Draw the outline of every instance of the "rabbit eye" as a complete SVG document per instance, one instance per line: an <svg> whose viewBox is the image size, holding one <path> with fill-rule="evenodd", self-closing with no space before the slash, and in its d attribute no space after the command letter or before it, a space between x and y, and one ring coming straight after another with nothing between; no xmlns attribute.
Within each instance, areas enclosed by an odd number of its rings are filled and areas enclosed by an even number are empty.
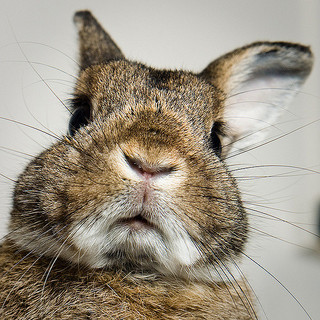
<svg viewBox="0 0 320 320"><path fill-rule="evenodd" d="M74 135L79 128L88 124L90 117L90 108L80 107L76 109L75 110L72 115L69 122L69 135L72 136Z"/></svg>
<svg viewBox="0 0 320 320"><path fill-rule="evenodd" d="M210 140L211 146L215 153L220 157L222 152L222 148L221 141L216 131L216 129L214 125L211 131L210 138Z"/></svg>

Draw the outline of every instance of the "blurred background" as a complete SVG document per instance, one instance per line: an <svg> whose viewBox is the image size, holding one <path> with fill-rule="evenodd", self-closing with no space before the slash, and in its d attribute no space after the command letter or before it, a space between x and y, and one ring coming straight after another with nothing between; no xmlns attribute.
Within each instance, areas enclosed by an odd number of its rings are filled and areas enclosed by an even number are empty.
<svg viewBox="0 0 320 320"><path fill-rule="evenodd" d="M143 0L91 1L73 0L65 1L1 0L0 31L0 157L0 237L5 234L11 203L13 182L30 158L55 141L49 134L64 135L67 129L68 113L63 105L70 97L77 72L77 53L76 32L72 22L74 11L81 9L90 9L111 35L127 57L159 68L184 69L199 72L212 60L233 49L258 40L289 41L311 45L316 59L313 73L291 106L272 129L269 136L273 141L253 150L230 159L231 169L244 168L234 172L242 189L252 226L248 248L248 254L252 260L244 257L242 269L259 299L258 308L261 319L309 319L299 302L313 319L320 319L320 243L316 237L320 200L319 179L320 161L320 74L319 70L320 50L320 2L316 0L221 1L217 0L167 0L157 1ZM48 133L33 129L28 126L35 127Z"/></svg>

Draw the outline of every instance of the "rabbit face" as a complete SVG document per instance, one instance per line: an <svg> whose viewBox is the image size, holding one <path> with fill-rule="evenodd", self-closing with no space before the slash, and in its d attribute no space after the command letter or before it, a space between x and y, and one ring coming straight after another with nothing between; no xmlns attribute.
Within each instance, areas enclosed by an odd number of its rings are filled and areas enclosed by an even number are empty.
<svg viewBox="0 0 320 320"><path fill-rule="evenodd" d="M154 78L159 72L141 65L117 60L106 65L91 67L82 72L77 85L75 110L82 100L86 102L91 114L87 124L76 131L72 137L66 137L34 160L20 178L16 191L15 211L21 212L25 211L23 207L28 197L28 214L15 215L15 219L43 220L41 228L37 227L41 235L41 247L37 241L29 241L29 249L40 251L39 253L59 255L67 260L84 264L94 268L111 267L154 269L164 273L181 273L223 261L226 257L235 256L241 251L246 239L247 222L236 184L212 146L210 132L221 107L221 92L194 75L177 71L167 72L166 77ZM37 231L30 225L23 232L35 238Z"/></svg>

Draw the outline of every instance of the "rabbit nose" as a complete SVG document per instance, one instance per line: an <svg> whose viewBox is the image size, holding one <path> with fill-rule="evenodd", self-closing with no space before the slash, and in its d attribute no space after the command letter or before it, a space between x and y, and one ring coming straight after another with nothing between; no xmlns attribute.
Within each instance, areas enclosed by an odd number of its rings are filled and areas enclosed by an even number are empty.
<svg viewBox="0 0 320 320"><path fill-rule="evenodd" d="M173 166L171 166L151 165L147 163L148 162L140 159L136 159L132 157L125 155L125 158L131 169L142 176L146 179L157 177L159 176L168 174L175 170Z"/></svg>

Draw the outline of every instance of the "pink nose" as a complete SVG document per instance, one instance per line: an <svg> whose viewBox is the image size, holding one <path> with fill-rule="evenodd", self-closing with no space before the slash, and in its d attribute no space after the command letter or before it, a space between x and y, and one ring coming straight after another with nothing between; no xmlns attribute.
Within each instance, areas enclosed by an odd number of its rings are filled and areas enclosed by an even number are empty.
<svg viewBox="0 0 320 320"><path fill-rule="evenodd" d="M133 158L126 155L125 158L129 165L132 169L133 170L141 175L145 178L148 179L162 175L168 174L172 172L174 169L173 167L160 166L156 165L151 165L149 164L145 161L139 159L139 160Z"/></svg>

